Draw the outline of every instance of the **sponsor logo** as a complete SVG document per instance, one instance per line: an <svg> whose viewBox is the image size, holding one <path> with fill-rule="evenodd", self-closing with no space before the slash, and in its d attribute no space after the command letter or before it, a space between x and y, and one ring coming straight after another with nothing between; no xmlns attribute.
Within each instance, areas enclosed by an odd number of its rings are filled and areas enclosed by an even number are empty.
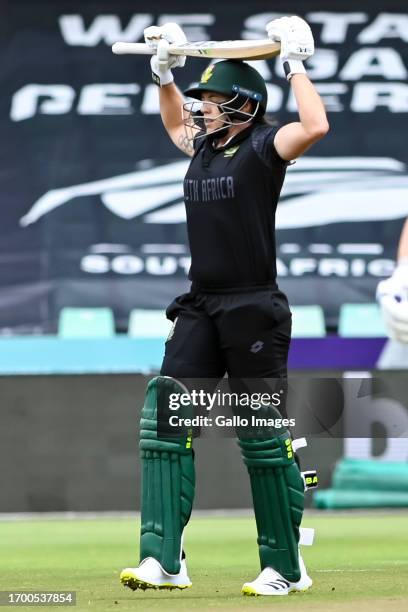
<svg viewBox="0 0 408 612"><path fill-rule="evenodd" d="M250 351L251 352L255 354L261 351L265 343L259 340L258 340L251 346Z"/></svg>
<svg viewBox="0 0 408 612"><path fill-rule="evenodd" d="M317 474L315 470L312 470L308 471L302 472L302 475L306 489L309 489L318 487L318 479Z"/></svg>
<svg viewBox="0 0 408 612"><path fill-rule="evenodd" d="M285 440L285 442L287 457L288 459L292 459L293 457L293 449L292 444L290 439L289 438Z"/></svg>

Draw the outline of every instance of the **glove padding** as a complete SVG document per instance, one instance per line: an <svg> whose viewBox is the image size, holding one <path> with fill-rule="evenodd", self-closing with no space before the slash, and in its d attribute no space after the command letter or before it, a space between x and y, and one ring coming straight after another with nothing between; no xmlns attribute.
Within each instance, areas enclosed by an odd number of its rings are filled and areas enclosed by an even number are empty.
<svg viewBox="0 0 408 612"><path fill-rule="evenodd" d="M298 60L303 61L310 57L314 54L314 41L312 32L306 21L297 16L291 16L275 19L267 23L266 28L268 36L274 42L280 42L281 46L280 56L282 60Z"/></svg>
<svg viewBox="0 0 408 612"><path fill-rule="evenodd" d="M175 23L167 23L160 27L156 26L150 26L144 30L144 36L146 44L157 52L152 57L150 61L153 81L161 87L174 81L171 69L184 66L186 62L186 56L173 56L169 54L168 47L170 43L180 44L187 41L185 34L179 25Z"/></svg>
<svg viewBox="0 0 408 612"><path fill-rule="evenodd" d="M390 278L382 281L378 285L376 295L381 307L384 320L390 338L403 343L408 343L408 262L398 265L393 274Z"/></svg>

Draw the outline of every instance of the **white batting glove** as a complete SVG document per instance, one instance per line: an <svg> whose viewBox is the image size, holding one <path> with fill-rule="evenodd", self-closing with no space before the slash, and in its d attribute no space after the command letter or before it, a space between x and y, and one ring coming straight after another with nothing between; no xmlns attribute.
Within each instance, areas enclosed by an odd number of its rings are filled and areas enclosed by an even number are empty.
<svg viewBox="0 0 408 612"><path fill-rule="evenodd" d="M403 343L408 343L408 260L403 260L396 268L392 276L388 279L381 281L378 285L376 295L381 307L384 320L389 336L393 339Z"/></svg>
<svg viewBox="0 0 408 612"><path fill-rule="evenodd" d="M280 56L288 82L295 73L307 73L302 62L314 54L314 41L312 32L306 21L297 16L277 18L267 23L266 27L268 38L275 42L280 42L281 46Z"/></svg>
<svg viewBox="0 0 408 612"><path fill-rule="evenodd" d="M157 85L161 87L175 81L170 69L184 66L186 62L186 56L173 56L169 54L168 47L170 43L180 44L188 41L185 35L179 24L173 23L167 23L160 27L154 25L144 29L144 36L146 44L157 52L151 58L152 79Z"/></svg>

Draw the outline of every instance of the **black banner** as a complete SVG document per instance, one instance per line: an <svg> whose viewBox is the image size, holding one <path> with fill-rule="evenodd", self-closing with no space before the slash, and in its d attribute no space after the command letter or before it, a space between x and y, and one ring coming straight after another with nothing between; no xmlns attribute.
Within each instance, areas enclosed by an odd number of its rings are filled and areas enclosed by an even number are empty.
<svg viewBox="0 0 408 612"><path fill-rule="evenodd" d="M408 183L405 126L408 109L408 14L403 1L387 3L387 8L376 2L331 2L329 12L324 2L273 2L273 13L265 2L218 3L211 1L197 5L177 0L172 4L157 2L151 7L136 1L102 2L28 2L16 0L12 3L2 2L0 10L0 136L1 140L0 191L0 327L21 331L54 331L61 306L112 306L120 329L126 327L129 310L134 307L165 307L176 294L186 290L189 261L182 194L182 180L188 161L171 143L160 121L156 86L151 83L148 57L113 56L110 46L116 41L142 41L145 26L178 20L191 40L265 37L265 23L278 15L296 13L306 18L315 34L317 52L308 62L308 72L325 101L331 126L330 134L289 169L277 215L279 283L293 304L323 303L329 323L335 326L340 302L372 302L377 281L392 271L399 233L408 210ZM269 111L281 124L297 119L295 103L276 59L255 63L269 86ZM191 84L206 66L206 60L189 58L185 68L174 71L181 89Z"/></svg>

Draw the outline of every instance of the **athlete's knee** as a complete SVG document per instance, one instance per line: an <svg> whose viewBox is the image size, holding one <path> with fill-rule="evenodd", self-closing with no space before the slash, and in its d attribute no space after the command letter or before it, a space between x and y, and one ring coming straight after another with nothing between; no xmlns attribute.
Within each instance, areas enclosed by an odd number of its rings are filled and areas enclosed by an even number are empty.
<svg viewBox="0 0 408 612"><path fill-rule="evenodd" d="M178 380L182 379L193 378L199 378L204 375L202 367L195 365L184 360L177 359L173 357L167 357L165 356L161 367L160 374L162 376L171 377Z"/></svg>
<svg viewBox="0 0 408 612"><path fill-rule="evenodd" d="M191 451L192 443L188 428L176 426L171 419L177 409L177 416L193 417L192 405L180 400L189 393L187 388L182 383L171 377L165 376L157 376L150 381L147 387L144 405L141 413L140 430L140 447L141 451L151 448L165 448L183 454L187 454Z"/></svg>

